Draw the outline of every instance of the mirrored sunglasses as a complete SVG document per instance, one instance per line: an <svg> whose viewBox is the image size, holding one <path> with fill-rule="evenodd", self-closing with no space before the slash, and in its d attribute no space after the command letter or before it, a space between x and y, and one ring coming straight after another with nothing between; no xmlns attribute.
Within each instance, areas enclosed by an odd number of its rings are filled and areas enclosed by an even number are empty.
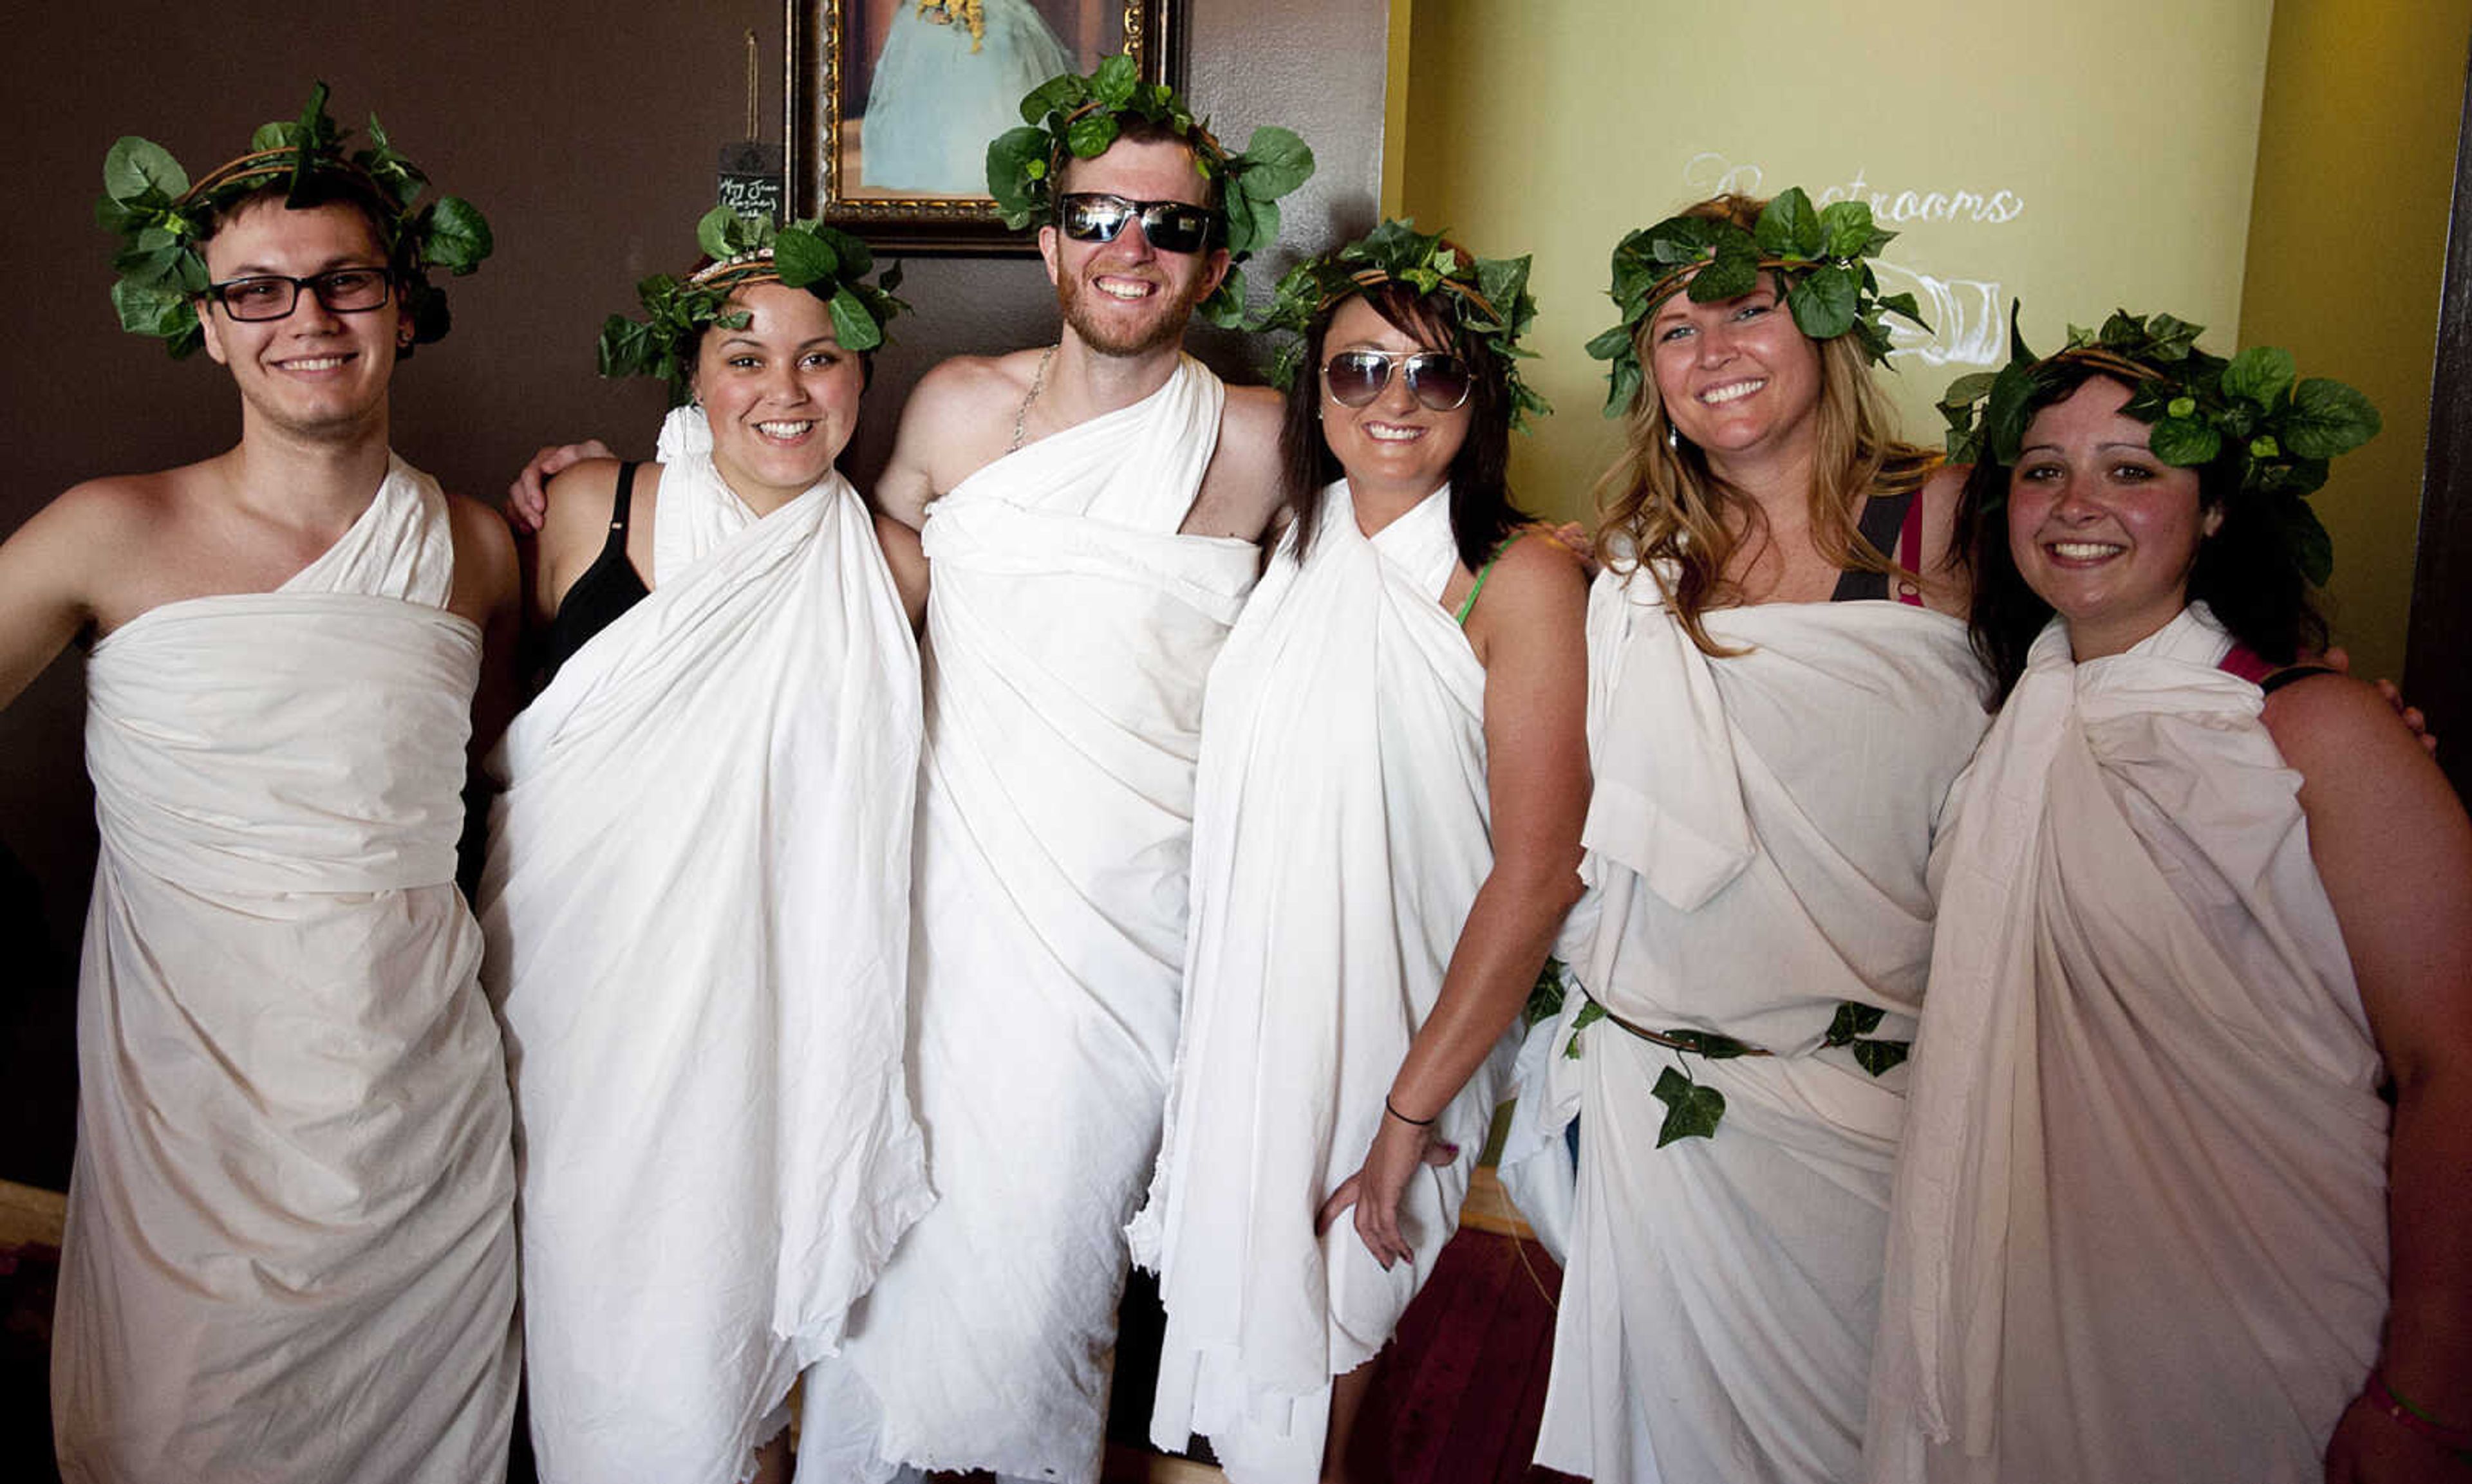
<svg viewBox="0 0 2472 1484"><path fill-rule="evenodd" d="M1406 352L1352 349L1337 352L1324 363L1321 373L1324 389L1333 400L1348 408L1367 407L1382 395L1390 383L1394 368L1403 371L1409 391L1422 407L1435 412L1452 412L1467 402L1474 381L1466 363L1455 353L1437 351Z"/></svg>
<svg viewBox="0 0 2472 1484"><path fill-rule="evenodd" d="M1071 193L1060 198L1058 224L1064 235L1072 240L1103 243L1113 242L1129 221L1138 218L1145 237L1152 247L1161 252L1194 253L1207 246L1216 224L1216 214L1207 208L1186 202L1168 200L1135 200L1106 193Z"/></svg>

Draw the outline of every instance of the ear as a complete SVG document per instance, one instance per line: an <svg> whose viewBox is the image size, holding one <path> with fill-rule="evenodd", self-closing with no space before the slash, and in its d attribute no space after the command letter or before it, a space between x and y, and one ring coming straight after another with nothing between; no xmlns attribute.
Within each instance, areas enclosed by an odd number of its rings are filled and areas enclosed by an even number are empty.
<svg viewBox="0 0 2472 1484"><path fill-rule="evenodd" d="M1195 296L1197 301L1214 292L1224 279L1231 266L1232 259L1229 250L1224 247L1211 249L1207 255L1204 273Z"/></svg>
<svg viewBox="0 0 2472 1484"><path fill-rule="evenodd" d="M1046 268L1047 274L1053 285L1059 280L1058 248L1058 234L1056 226L1051 224L1039 227L1037 235L1038 250Z"/></svg>
<svg viewBox="0 0 2472 1484"><path fill-rule="evenodd" d="M2216 535L2223 523L2224 513L2222 506L2218 505L2202 512L2201 521L2201 538L2211 538Z"/></svg>
<svg viewBox="0 0 2472 1484"><path fill-rule="evenodd" d="M201 326L204 347L213 361L220 365L229 365L226 349L222 345L219 321L212 314L209 298L201 294L192 298L191 303Z"/></svg>

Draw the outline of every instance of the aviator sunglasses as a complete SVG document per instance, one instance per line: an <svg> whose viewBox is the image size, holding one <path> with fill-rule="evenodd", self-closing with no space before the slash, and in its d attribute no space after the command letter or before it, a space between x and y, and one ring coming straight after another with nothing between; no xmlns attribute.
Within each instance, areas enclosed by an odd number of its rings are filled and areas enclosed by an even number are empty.
<svg viewBox="0 0 2472 1484"><path fill-rule="evenodd" d="M1114 241L1129 221L1138 218L1149 245L1158 251L1182 254L1200 251L1207 245L1216 223L1216 214L1206 207L1175 200L1136 200L1106 193L1071 193L1060 197L1058 223L1065 237L1078 241L1106 243Z"/></svg>
<svg viewBox="0 0 2472 1484"><path fill-rule="evenodd" d="M1455 353L1427 350L1409 352L1353 349L1334 353L1323 365L1321 373L1324 389L1335 402L1352 409L1370 405L1387 390L1395 369L1404 371L1408 390L1424 409L1438 412L1452 412L1466 403L1474 382L1466 363Z"/></svg>

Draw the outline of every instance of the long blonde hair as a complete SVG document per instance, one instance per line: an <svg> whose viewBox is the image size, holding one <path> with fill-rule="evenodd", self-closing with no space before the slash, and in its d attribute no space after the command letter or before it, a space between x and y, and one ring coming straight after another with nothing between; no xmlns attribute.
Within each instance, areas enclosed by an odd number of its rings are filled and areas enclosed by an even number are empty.
<svg viewBox="0 0 2472 1484"><path fill-rule="evenodd" d="M1627 447L1596 485L1601 557L1620 571L1648 570L1698 648L1713 657L1740 653L1717 643L1703 626L1706 610L1738 604L1743 594L1723 575L1739 549L1764 531L1765 516L1752 497L1713 473L1700 448L1675 437L1654 377L1650 333L1652 312L1631 330L1641 360L1650 369L1623 420ZM1894 437L1895 418L1851 334L1818 343L1821 392L1814 412L1816 441L1809 511L1811 539L1819 553L1839 569L1879 572L1917 579L1861 535L1856 514L1865 497L1918 490L1939 464L1937 454ZM1679 214L1752 227L1767 202L1727 194L1695 204Z"/></svg>

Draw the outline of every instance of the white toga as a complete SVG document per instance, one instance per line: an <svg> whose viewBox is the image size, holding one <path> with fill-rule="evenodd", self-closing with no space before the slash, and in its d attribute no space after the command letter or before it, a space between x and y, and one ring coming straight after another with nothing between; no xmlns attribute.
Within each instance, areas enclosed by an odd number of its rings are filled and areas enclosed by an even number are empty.
<svg viewBox="0 0 2472 1484"><path fill-rule="evenodd" d="M1299 565L1291 548L1272 563L1213 672L1205 709L1195 834L1194 911L1175 1093L1151 1201L1131 1229L1136 1260L1159 1270L1168 1321L1152 1437L1175 1450L1200 1430L1239 1483L1319 1478L1332 1380L1379 1352L1450 1237L1499 1095L1509 1046L1445 1109L1434 1132L1461 1148L1454 1164L1420 1167L1402 1201L1401 1227L1415 1256L1384 1271L1346 1218L1315 1237L1317 1208L1362 1162L1383 1117L1383 1099L1416 1030L1433 1008L1467 913L1491 866L1484 724L1485 671L1439 597L1459 563L1445 487L1367 538L1343 482L1326 490L1318 539Z"/></svg>
<svg viewBox="0 0 2472 1484"><path fill-rule="evenodd" d="M910 1232L855 1320L844 1357L810 1374L800 1454L831 1477L888 1474L893 1463L1073 1479L1096 1476L1126 1249L1122 1235L1155 1152L1177 1022L1195 766L1203 679L1254 578L1257 552L1248 541L1177 534L1215 448L1224 388L1190 357L1151 398L1009 453L933 504L922 539L934 571L926 649L927 725L915 858L912 1068L939 1205Z"/></svg>
<svg viewBox="0 0 2472 1484"><path fill-rule="evenodd" d="M1956 797L1950 827L1933 866L1942 904L1890 1238L1867 1458L1875 1480L2316 1483L2331 1428L2374 1362L2386 1307L2388 1109L2375 1093L2382 1072L2338 924L2313 862L2293 773L2263 726L2259 687L2217 668L2231 643L2199 604L2126 653L2074 665L2063 624L2049 626Z"/></svg>
<svg viewBox="0 0 2472 1484"><path fill-rule="evenodd" d="M60 1278L52 1385L58 1449L67 1480L426 1481L471 1484L503 1476L516 1384L514 1187L500 1038L476 983L482 939L453 880L480 631L446 609L455 561L446 500L433 482L395 459L369 508L334 547L274 592L182 600L148 610L101 640L90 656L87 751L102 841L83 955L80 1011L80 1130Z"/></svg>
<svg viewBox="0 0 2472 1484"><path fill-rule="evenodd" d="M1638 1038L1607 1020L1579 1031L1579 1056L1565 1056L1584 1000L1575 992L1549 1030L1548 1084L1522 1096L1581 1117L1578 1197L1537 1462L1602 1480L1819 1484L1856 1472L1905 1069L1866 1072L1851 1047L1822 1048L1842 1004L1881 1012L1865 1040L1905 1041L1921 998L1933 916L1924 871L1939 805L1985 724L1981 675L1959 620L1892 601L1773 604L1709 611L1705 627L1739 656L1708 658L1663 606L1649 576L1599 577L1589 608L1593 800L1584 835L1589 893L1567 926L1561 953L1585 993L1638 1027L1720 1034L1776 1054L1716 1061ZM1669 1108L1653 1092L1667 1071L1723 1093L1726 1107L1714 1134L1657 1144Z"/></svg>
<svg viewBox="0 0 2472 1484"><path fill-rule="evenodd" d="M798 1370L837 1344L848 1309L930 1197L902 1068L911 813L919 730L915 646L861 499L838 472L759 519L715 472L701 412L680 408L664 429L652 592L582 647L511 728L491 766L501 781L480 906L489 943L487 978L505 1023L519 1118L530 1421L543 1480L732 1484L772 1429Z"/></svg>

